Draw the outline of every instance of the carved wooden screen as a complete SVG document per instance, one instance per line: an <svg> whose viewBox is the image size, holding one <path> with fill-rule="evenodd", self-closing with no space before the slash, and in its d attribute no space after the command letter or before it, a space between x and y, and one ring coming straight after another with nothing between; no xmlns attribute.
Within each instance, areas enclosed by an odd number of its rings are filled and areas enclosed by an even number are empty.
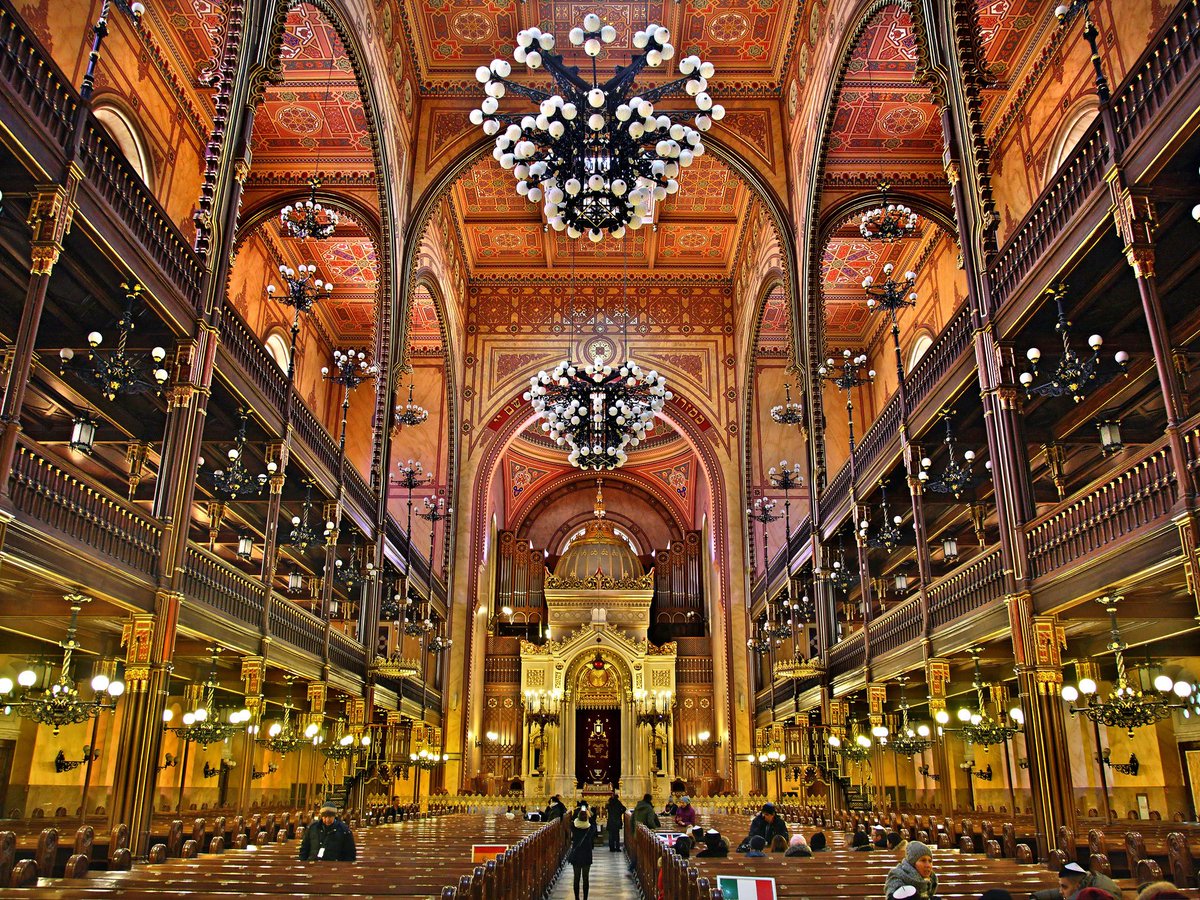
<svg viewBox="0 0 1200 900"><path fill-rule="evenodd" d="M703 637L706 633L704 593L702 574L701 533L694 531L687 533L682 541L673 541L667 549L659 551L655 558L655 594L652 606L652 638L659 642L685 637Z"/></svg>

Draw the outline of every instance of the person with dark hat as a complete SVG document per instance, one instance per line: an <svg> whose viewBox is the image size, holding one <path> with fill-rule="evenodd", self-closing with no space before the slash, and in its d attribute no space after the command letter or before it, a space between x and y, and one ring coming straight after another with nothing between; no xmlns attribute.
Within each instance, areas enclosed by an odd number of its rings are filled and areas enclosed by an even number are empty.
<svg viewBox="0 0 1200 900"><path fill-rule="evenodd" d="M929 900L935 896L937 888L937 878L933 870L932 851L925 843L917 841L910 841L907 848L905 858L889 872L885 885L885 895L888 899L910 897L916 900Z"/></svg>
<svg viewBox="0 0 1200 900"><path fill-rule="evenodd" d="M729 845L721 836L718 830L714 828L710 828L704 833L703 840L704 849L697 853L696 857L720 858L727 857L729 852Z"/></svg>
<svg viewBox="0 0 1200 900"><path fill-rule="evenodd" d="M766 844L770 844L776 835L781 836L786 842L790 837L790 833L785 822L777 813L775 805L769 801L762 805L760 813L755 816L751 823L749 831L749 837L762 836Z"/></svg>
<svg viewBox="0 0 1200 900"><path fill-rule="evenodd" d="M1075 862L1069 862L1059 870L1059 888L1037 891L1031 896L1036 900L1081 900L1081 893L1088 888L1097 888L1116 900L1120 900L1123 895L1122 891L1111 878L1102 874L1088 871Z"/></svg>
<svg viewBox="0 0 1200 900"><path fill-rule="evenodd" d="M304 861L356 861L356 849L353 835L348 827L338 819L336 809L330 805L323 805L320 810L317 818L305 831L299 851L299 860Z"/></svg>

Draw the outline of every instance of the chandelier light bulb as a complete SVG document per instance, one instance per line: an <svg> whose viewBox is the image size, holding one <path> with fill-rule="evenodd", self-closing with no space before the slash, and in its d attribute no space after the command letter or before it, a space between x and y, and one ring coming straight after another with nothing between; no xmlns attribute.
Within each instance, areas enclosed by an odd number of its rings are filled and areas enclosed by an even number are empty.
<svg viewBox="0 0 1200 900"><path fill-rule="evenodd" d="M110 680L105 674L96 674L91 681L91 686L94 691L98 693L102 693L106 691L110 684Z"/></svg>
<svg viewBox="0 0 1200 900"><path fill-rule="evenodd" d="M1096 682L1090 678L1084 678L1079 680L1078 689L1084 695L1089 696L1095 694L1098 687Z"/></svg>
<svg viewBox="0 0 1200 900"><path fill-rule="evenodd" d="M1062 698L1069 703L1073 703L1077 701L1079 697L1079 691L1074 685L1067 685L1062 688L1061 693Z"/></svg>
<svg viewBox="0 0 1200 900"><path fill-rule="evenodd" d="M18 674L17 681L19 685L25 688L33 687L37 680L37 674L31 669L26 669Z"/></svg>

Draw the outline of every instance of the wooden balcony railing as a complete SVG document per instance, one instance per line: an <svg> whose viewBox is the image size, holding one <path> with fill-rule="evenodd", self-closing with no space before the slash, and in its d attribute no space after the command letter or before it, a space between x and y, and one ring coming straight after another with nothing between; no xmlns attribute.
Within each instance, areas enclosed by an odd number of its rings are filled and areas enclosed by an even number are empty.
<svg viewBox="0 0 1200 900"><path fill-rule="evenodd" d="M1057 509L1033 521L1027 528L1032 575L1036 578L1047 575L1092 553L1108 547L1145 527L1168 517L1175 500L1175 471L1164 440L1145 450L1119 473L1081 491Z"/></svg>
<svg viewBox="0 0 1200 900"><path fill-rule="evenodd" d="M101 194L131 235L145 248L153 260L156 270L170 280L197 311L202 303L201 286L203 267L199 257L101 124L88 115L84 130L80 162L89 183Z"/></svg>
<svg viewBox="0 0 1200 900"><path fill-rule="evenodd" d="M342 669L360 675L364 674L365 664L365 651L362 644L340 631L333 629L330 633L330 663Z"/></svg>
<svg viewBox="0 0 1200 900"><path fill-rule="evenodd" d="M914 410L932 394L945 375L971 347L972 331L970 310L964 305L953 316L921 359L906 376L906 388L909 402ZM860 480L860 495L867 493L866 479L872 476L872 470L892 447L899 450L900 402L898 393L893 394L855 449L854 456L855 468ZM850 467L848 460L830 482L820 498L819 505L823 527L827 529L832 520L849 501Z"/></svg>
<svg viewBox="0 0 1200 900"><path fill-rule="evenodd" d="M862 668L865 664L865 648L863 635L859 632L854 632L828 650L827 671L832 677Z"/></svg>
<svg viewBox="0 0 1200 900"><path fill-rule="evenodd" d="M929 585L927 592L930 614L930 628L934 630L976 610L1003 596L1004 590L1003 566L999 547L993 547Z"/></svg>
<svg viewBox="0 0 1200 900"><path fill-rule="evenodd" d="M319 658L323 657L325 623L318 617L308 612L290 600L273 594L269 614L269 624L271 635ZM361 655L360 666L356 671L361 671Z"/></svg>
<svg viewBox="0 0 1200 900"><path fill-rule="evenodd" d="M29 446L21 444L15 457L10 489L11 498L16 509L45 527L94 550L107 559L116 561L152 579L156 576L162 531L158 524L134 507L117 500L102 486L80 473L68 472L63 466L45 459Z"/></svg>
<svg viewBox="0 0 1200 900"><path fill-rule="evenodd" d="M869 626L871 655L875 657L896 649L921 637L922 625L919 599L913 597L872 621Z"/></svg>
<svg viewBox="0 0 1200 900"><path fill-rule="evenodd" d="M79 100L74 90L68 86L56 66L46 59L11 8L8 2L0 4L0 76L26 105L33 119L46 129L50 142L61 149L66 146Z"/></svg>
<svg viewBox="0 0 1200 900"><path fill-rule="evenodd" d="M262 612L261 608L263 587L260 581L242 572L210 552L195 545L187 547L182 585L186 601L203 603L257 633L261 627Z"/></svg>
<svg viewBox="0 0 1200 900"><path fill-rule="evenodd" d="M1172 93L1200 61L1200 1L1192 0L1183 6L1174 20L1161 33L1161 38L1149 48L1113 97L1112 108L1118 133L1126 146L1151 123L1152 118L1163 106Z"/></svg>
<svg viewBox="0 0 1200 900"><path fill-rule="evenodd" d="M253 332L233 309L227 305L220 319L220 346L227 351L238 367L267 400L273 413L282 419L286 408L286 376Z"/></svg>

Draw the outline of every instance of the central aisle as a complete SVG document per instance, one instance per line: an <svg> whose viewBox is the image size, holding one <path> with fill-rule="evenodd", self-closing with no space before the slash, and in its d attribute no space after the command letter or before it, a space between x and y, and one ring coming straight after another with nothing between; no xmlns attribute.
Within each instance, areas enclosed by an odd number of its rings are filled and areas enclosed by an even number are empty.
<svg viewBox="0 0 1200 900"><path fill-rule="evenodd" d="M590 871L590 881L589 900L637 900L638 894L632 876L628 870L624 852L611 852L606 845L596 845L593 856L594 861ZM574 900L573 888L574 870L570 863L566 863L550 895L551 900Z"/></svg>

